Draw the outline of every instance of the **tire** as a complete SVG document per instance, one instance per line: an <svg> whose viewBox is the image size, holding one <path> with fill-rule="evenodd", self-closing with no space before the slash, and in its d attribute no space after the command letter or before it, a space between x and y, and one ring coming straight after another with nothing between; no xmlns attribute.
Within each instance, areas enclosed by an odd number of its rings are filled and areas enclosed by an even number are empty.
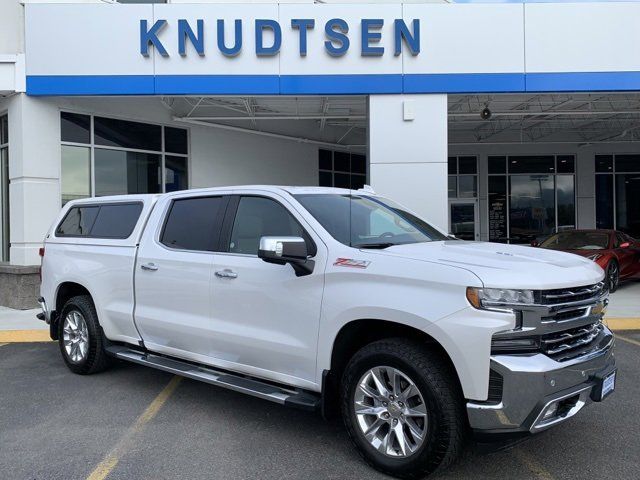
<svg viewBox="0 0 640 480"><path fill-rule="evenodd" d="M90 296L85 295L74 297L67 301L60 314L58 324L58 343L63 358L68 368L74 373L84 375L97 373L106 369L110 365L110 360L105 351L105 340L98 319L94 304Z"/></svg>
<svg viewBox="0 0 640 480"><path fill-rule="evenodd" d="M620 276L619 266L616 260L612 260L607 267L606 274L606 280L609 285L609 292L612 293L616 291L619 286Z"/></svg>
<svg viewBox="0 0 640 480"><path fill-rule="evenodd" d="M341 387L341 403L343 419L351 440L364 460L377 470L393 476L410 479L420 478L447 467L459 456L465 440L466 426L462 396L455 372L438 352L431 351L421 343L401 338L393 338L374 342L364 347L353 356L343 374ZM363 381L368 393L380 393L380 388L367 388L376 385L372 372L377 372L378 379L382 379L390 394L391 376L401 380L394 393L403 392L393 402L388 395L386 404L381 404L382 395L377 399L368 396L360 386ZM376 408L376 414L356 414L355 401L360 401L360 408ZM375 427L376 422L381 425L375 434L368 437L378 444L377 448L365 436L364 429ZM405 448L403 454L397 434L405 436ZM422 432L422 440L417 435L411 435L411 431ZM413 395L414 387L420 395ZM409 388L409 382L413 382L413 387Z"/></svg>

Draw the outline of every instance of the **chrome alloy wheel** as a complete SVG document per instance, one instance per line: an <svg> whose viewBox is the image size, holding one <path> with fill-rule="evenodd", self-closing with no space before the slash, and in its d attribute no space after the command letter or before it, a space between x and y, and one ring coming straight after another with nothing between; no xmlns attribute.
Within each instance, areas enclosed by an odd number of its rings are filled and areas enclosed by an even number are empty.
<svg viewBox="0 0 640 480"><path fill-rule="evenodd" d="M376 450L390 457L408 457L417 451L425 441L428 425L427 409L422 395L413 381L407 375L392 367L382 366L370 369L361 377L354 395L354 409L358 424L365 438Z"/></svg>
<svg viewBox="0 0 640 480"><path fill-rule="evenodd" d="M618 285L619 281L619 276L618 267L617 263L613 262L612 262L609 267L608 271L609 283L609 290L614 292Z"/></svg>
<svg viewBox="0 0 640 480"><path fill-rule="evenodd" d="M64 319L63 330L63 344L68 357L73 362L78 363L85 359L87 355L89 347L89 336L86 322L82 314L78 310L73 310L68 313Z"/></svg>

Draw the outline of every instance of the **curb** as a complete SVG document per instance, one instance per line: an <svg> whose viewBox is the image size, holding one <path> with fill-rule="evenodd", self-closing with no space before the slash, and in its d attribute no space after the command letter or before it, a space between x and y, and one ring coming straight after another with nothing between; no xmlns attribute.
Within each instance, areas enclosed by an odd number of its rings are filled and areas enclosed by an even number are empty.
<svg viewBox="0 0 640 480"><path fill-rule="evenodd" d="M0 343L21 343L44 342L50 342L52 341L49 334L49 329L45 330L10 330L0 331Z"/></svg>
<svg viewBox="0 0 640 480"><path fill-rule="evenodd" d="M637 317L633 318L605 318L604 322L611 330L616 331L621 331L625 330L627 331L640 330L640 318Z"/></svg>

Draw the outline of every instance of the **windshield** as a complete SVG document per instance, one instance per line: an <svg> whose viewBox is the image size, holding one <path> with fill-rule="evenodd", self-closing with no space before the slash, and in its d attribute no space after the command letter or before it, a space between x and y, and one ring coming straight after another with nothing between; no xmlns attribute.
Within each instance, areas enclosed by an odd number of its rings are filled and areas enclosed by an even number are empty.
<svg viewBox="0 0 640 480"><path fill-rule="evenodd" d="M587 232L572 231L568 232L563 232L553 235L540 244L541 247L557 250L602 250L608 248L609 240L609 234L605 232Z"/></svg>
<svg viewBox="0 0 640 480"><path fill-rule="evenodd" d="M388 200L362 195L314 194L303 194L294 196L335 239L344 244L358 248L384 248L395 245L444 240L448 237L414 215Z"/></svg>

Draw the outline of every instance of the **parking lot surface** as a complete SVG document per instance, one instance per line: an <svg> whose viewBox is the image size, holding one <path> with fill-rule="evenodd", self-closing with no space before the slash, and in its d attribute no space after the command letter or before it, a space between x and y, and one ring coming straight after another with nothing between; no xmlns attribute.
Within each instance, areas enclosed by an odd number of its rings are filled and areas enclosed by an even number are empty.
<svg viewBox="0 0 640 480"><path fill-rule="evenodd" d="M335 479L387 478L366 466L352 448L340 422L324 422L319 415L296 410L143 367L121 363L105 373L91 376L73 375L64 365L55 343L8 344L0 346L0 478L13 479L208 479ZM470 448L457 465L433 479L525 479L552 480L585 478L620 479L638 478L640 467L640 332L620 332L616 350L619 370L616 394L600 404L593 404L563 425L501 451L483 454Z"/></svg>

